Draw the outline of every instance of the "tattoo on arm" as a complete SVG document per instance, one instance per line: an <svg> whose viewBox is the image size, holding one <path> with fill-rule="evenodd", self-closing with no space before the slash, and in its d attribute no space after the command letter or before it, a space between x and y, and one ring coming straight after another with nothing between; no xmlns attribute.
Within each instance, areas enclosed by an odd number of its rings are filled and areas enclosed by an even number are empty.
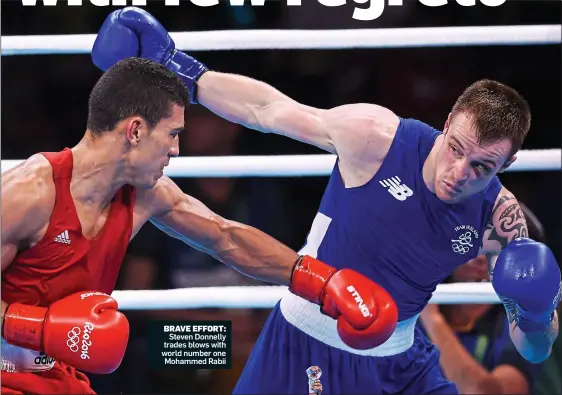
<svg viewBox="0 0 562 395"><path fill-rule="evenodd" d="M491 231L488 239L498 241L503 249L514 239L522 237L528 237L528 231L525 218L520 206L517 201L513 196L503 196L498 202L494 208L492 214L492 220L488 226Z"/></svg>

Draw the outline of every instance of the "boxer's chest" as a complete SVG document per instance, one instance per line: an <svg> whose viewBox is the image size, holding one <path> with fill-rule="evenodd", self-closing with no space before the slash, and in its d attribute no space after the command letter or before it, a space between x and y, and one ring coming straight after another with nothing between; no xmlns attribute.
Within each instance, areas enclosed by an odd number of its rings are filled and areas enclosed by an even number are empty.
<svg viewBox="0 0 562 395"><path fill-rule="evenodd" d="M333 259L335 265L349 265L349 261L356 261L371 266L373 271L385 266L395 271L402 270L405 277L415 281L429 284L449 273L453 269L476 256L481 246L483 229L480 212L471 205L447 205L440 201L428 190L426 186L404 172L398 176L384 177L374 180L365 188L333 191L328 187L319 211L324 221L326 230L322 239L320 250ZM319 232L313 224L311 235Z"/></svg>
<svg viewBox="0 0 562 395"><path fill-rule="evenodd" d="M113 289L122 260L128 244L131 224L131 213L112 204L103 217L96 219L91 216L80 216L69 206L57 207L52 216L46 232L38 243L17 255L13 262L3 274L2 291L10 300L47 306L53 302L73 293L86 290L110 293ZM91 238L85 237L83 225L87 226L87 232Z"/></svg>

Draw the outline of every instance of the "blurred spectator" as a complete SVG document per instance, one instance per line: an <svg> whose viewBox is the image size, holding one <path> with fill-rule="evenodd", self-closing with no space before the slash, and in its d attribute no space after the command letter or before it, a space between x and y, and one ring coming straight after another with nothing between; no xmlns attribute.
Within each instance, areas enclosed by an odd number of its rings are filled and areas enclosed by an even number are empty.
<svg viewBox="0 0 562 395"><path fill-rule="evenodd" d="M554 344L551 356L544 362L543 362L541 371L538 382L535 388L534 395L541 395L562 394L562 338L560 335ZM559 320L562 315L562 304L560 304L557 309Z"/></svg>
<svg viewBox="0 0 562 395"><path fill-rule="evenodd" d="M214 212L225 218L256 227L278 239L286 242L292 226L290 216L286 216L287 211L283 191L278 183L273 183L263 180L256 184L239 178L200 178L175 180L182 190L201 201ZM228 286L260 284L260 282L244 276L224 265L211 256L174 239L168 237L163 241L169 255L168 265L170 288L208 286ZM239 137L242 128L215 115L201 106L189 108L186 117L186 130L180 137L180 154L188 156L218 156L236 155Z"/></svg>
<svg viewBox="0 0 562 395"><path fill-rule="evenodd" d="M541 370L541 365L528 362L518 352L509 336L509 325L503 305L479 304L445 305L429 304L420 315L420 322L429 339L437 346L441 354L440 363L446 378L456 383L460 394L532 394ZM488 259L495 259L495 256L480 255L456 269L446 282L489 282L488 267ZM525 205L520 204L527 220L530 238L545 243L544 227L536 217Z"/></svg>

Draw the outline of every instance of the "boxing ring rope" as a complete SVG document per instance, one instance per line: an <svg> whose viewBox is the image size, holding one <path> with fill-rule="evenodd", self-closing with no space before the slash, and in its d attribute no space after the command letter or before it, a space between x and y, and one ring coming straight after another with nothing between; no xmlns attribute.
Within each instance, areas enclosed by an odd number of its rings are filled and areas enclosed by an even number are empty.
<svg viewBox="0 0 562 395"><path fill-rule="evenodd" d="M562 40L562 25L521 25L517 26L495 26L327 30L252 30L185 32L170 33L178 49L196 51L220 50L329 49L418 47L515 45L539 45L560 44ZM288 292L288 288L283 286L227 286L161 290L118 290L113 292L121 310L147 310L213 308L271 308ZM335 162L335 155L283 155L273 156L181 157L172 159L165 173L171 177L240 177L263 176L275 177L314 176L329 176ZM92 34L76 35L6 36L1 37L2 55L76 54L90 53L96 36ZM429 303L437 304L470 304L487 303L496 304L500 302L490 283L457 283L438 285ZM518 154L518 160L506 171L521 171L562 170L562 156L560 148L540 150L521 150ZM1 160L2 172L20 164L22 160Z"/></svg>
<svg viewBox="0 0 562 395"><path fill-rule="evenodd" d="M140 290L114 291L112 295L117 300L120 310L144 310L218 308L273 308L278 300L289 293L288 288L284 286L224 286L222 287L202 287L181 289L157 290ZM500 301L490 283L454 283L454 284L439 284L430 301L433 304L456 304L460 303L467 304L499 304Z"/></svg>
<svg viewBox="0 0 562 395"><path fill-rule="evenodd" d="M337 156L329 154L319 154L317 155L281 155L259 156L221 156L199 157L184 157L172 158L169 165L165 170L165 174L170 177L284 177L307 176L326 176L331 174ZM546 149L542 150L522 150L517 153L518 159L505 171L519 171L560 170L562 166L562 153L560 149ZM21 160L2 160L2 172L12 168L22 162Z"/></svg>
<svg viewBox="0 0 562 395"><path fill-rule="evenodd" d="M170 33L178 49L196 51L218 50L329 49L419 47L442 46L536 45L544 45L561 43L562 30L560 25L515 25L509 26L443 27L328 30L235 30ZM90 53L96 36L95 34L78 35L2 36L1 41L2 55L57 54L79 54Z"/></svg>

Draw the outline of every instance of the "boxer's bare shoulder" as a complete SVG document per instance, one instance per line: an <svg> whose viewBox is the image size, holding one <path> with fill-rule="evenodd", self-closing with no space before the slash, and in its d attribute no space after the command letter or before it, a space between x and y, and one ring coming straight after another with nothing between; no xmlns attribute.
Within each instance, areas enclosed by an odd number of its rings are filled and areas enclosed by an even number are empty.
<svg viewBox="0 0 562 395"><path fill-rule="evenodd" d="M385 155L393 139L399 124L399 117L387 108L374 104L360 103L344 105L325 110L306 106L287 98L283 100L276 100L256 113L258 129L286 136L318 147L339 156L363 162L367 161L378 160Z"/></svg>
<svg viewBox="0 0 562 395"><path fill-rule="evenodd" d="M390 110L379 105L360 103L341 106L327 111L325 115L326 123L330 125L330 135L339 157L339 169L346 187L355 187L363 185L371 179L381 166L391 146L397 131L400 121L399 117Z"/></svg>
<svg viewBox="0 0 562 395"><path fill-rule="evenodd" d="M19 165L2 174L2 271L6 268L14 258L17 252L30 247L37 243L46 232L55 202L56 191L53 176L52 167L46 158L41 153L32 156Z"/></svg>
<svg viewBox="0 0 562 395"><path fill-rule="evenodd" d="M399 117L389 109L375 104L359 103L344 105L326 110L306 106L286 98L273 102L256 113L257 129L282 135L310 144L337 155L339 159L339 167L346 186L351 187L362 185L372 178L378 170L390 148L400 122Z"/></svg>

